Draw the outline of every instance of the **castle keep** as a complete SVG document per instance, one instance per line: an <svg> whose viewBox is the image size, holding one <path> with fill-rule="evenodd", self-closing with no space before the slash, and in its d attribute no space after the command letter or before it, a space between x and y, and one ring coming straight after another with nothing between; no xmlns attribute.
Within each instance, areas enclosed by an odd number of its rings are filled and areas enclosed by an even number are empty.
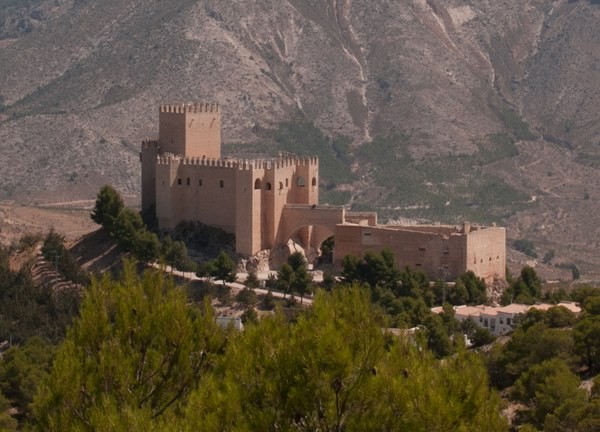
<svg viewBox="0 0 600 432"><path fill-rule="evenodd" d="M236 252L245 255L252 255L261 250L274 248L284 209L287 204L317 205L318 201L318 160L314 157L281 156L277 158L253 160L221 158L221 108L216 104L187 104L183 105L162 105L159 109L159 140L143 142L141 154L142 170L142 210L146 211L154 206L160 229L171 230L181 221L198 221L236 234Z"/></svg>
<svg viewBox="0 0 600 432"><path fill-rule="evenodd" d="M236 252L247 257L263 250L285 245L291 238L316 251L322 242L330 236L335 238L334 261L339 264L347 253L361 255L368 250L380 250L387 246L394 252L398 265L422 269L433 279L453 280L468 269L487 280L504 277L505 263L505 229L496 227L446 226L402 226L378 225L376 213L349 212L342 206L318 205L319 166L318 158L286 155L268 159L244 159L221 157L221 111L218 104L195 103L164 105L159 106L159 139L143 141L140 156L142 168L142 211L155 210L160 230L170 231L181 221L196 221L220 228L236 235Z"/></svg>

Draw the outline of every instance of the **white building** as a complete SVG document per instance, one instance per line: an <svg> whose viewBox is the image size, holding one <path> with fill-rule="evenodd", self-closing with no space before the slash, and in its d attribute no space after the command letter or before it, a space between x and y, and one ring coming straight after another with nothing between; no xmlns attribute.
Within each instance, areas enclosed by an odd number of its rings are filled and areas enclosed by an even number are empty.
<svg viewBox="0 0 600 432"><path fill-rule="evenodd" d="M581 308L573 302L562 302L558 304L545 304L527 305L514 303L506 306L487 306L483 305L473 306L454 306L455 318L460 322L471 319L480 326L489 330L496 336L504 335L512 331L515 327L520 317L526 314L530 308L546 311L552 307L561 306L576 314L581 313ZM437 307L431 310L436 313L441 313L443 308Z"/></svg>

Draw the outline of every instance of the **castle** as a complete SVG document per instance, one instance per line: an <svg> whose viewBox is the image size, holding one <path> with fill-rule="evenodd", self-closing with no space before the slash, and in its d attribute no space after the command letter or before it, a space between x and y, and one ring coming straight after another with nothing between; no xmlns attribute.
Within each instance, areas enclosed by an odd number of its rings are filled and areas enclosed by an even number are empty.
<svg viewBox="0 0 600 432"><path fill-rule="evenodd" d="M472 226L467 223L460 227L435 225L399 226L377 224L377 214L369 212L349 212L342 206L319 205L319 158L282 154L278 157L253 160L221 157L221 110L218 104L195 103L160 105L159 110L159 139L143 141L140 155L142 170L142 211L155 210L160 230L171 231L180 221L198 221L235 234L237 254L251 256L263 250L284 246L291 238L316 251L325 239L334 236L334 262L338 264L347 253L361 255L368 250L379 250L387 246L394 252L398 265L422 269L433 279L453 280L468 269L487 280L505 277L505 228Z"/></svg>

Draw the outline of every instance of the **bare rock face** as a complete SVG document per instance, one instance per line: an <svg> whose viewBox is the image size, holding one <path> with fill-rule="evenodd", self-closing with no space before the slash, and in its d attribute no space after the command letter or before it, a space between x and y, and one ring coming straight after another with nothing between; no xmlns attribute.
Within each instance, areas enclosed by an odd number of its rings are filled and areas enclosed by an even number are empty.
<svg viewBox="0 0 600 432"><path fill-rule="evenodd" d="M271 251L268 250L264 250L247 259L243 259L239 261L238 270L241 272L248 272L252 271L259 272L265 272L270 270L269 265Z"/></svg>
<svg viewBox="0 0 600 432"><path fill-rule="evenodd" d="M0 198L41 203L92 198L102 184L110 183L134 200L139 193L138 142L156 135L157 105L166 101L216 101L223 107L223 137L226 144L269 144L273 148L273 131L279 124L301 116L314 124L331 140L344 136L351 145L335 152L353 170L355 179L342 186L354 203L389 209L389 218L414 217L403 209L437 205L426 196L401 205L393 201L377 175L386 155L376 162L365 160L360 150L371 141L393 136L405 137L382 146L392 164L410 157L415 176L407 176L397 188L408 189L427 161L467 156L477 158L484 144L515 140L513 152L480 162L478 176L489 185L474 191L462 175L418 180L425 191L449 187L472 199L465 200L465 206L484 200L493 202L504 189L497 187L497 178L531 201L527 207L497 213L500 222L509 223L509 237L531 238L547 249L564 247L589 269L600 263L591 258L600 238L600 217L593 209L600 192L597 180L600 156L600 123L597 108L600 104L600 6L589 1L527 0L410 0L406 1L330 0L265 0L252 2L236 0L134 0L128 1L36 0L10 3L0 8L0 189ZM454 168L470 175L470 161ZM310 149L309 143L300 142L299 148ZM451 206L453 195L442 201ZM456 207L451 215L464 216ZM442 210L439 217L451 217Z"/></svg>

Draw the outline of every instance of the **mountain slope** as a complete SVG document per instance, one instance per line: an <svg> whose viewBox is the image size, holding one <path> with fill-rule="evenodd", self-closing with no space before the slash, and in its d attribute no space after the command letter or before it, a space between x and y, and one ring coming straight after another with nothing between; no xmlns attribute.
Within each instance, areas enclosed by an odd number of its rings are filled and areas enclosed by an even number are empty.
<svg viewBox="0 0 600 432"><path fill-rule="evenodd" d="M230 148L240 152L315 149L326 159L346 166L346 172L323 173L325 197L381 210L385 217L454 220L462 217L510 224L511 237L531 237L544 248L565 248L564 260L577 250L577 260L592 269L600 221L593 210L599 197L600 127L597 110L600 102L599 6L588 1L508 0L414 0L405 2L354 0L219 1L215 0L107 0L100 2L89 0L5 0L0 6L0 102L4 121L0 122L0 197L40 202L93 197L99 186L108 181L133 198L139 193L138 142L157 133L156 108L161 101L214 100L223 106L223 138Z"/></svg>

